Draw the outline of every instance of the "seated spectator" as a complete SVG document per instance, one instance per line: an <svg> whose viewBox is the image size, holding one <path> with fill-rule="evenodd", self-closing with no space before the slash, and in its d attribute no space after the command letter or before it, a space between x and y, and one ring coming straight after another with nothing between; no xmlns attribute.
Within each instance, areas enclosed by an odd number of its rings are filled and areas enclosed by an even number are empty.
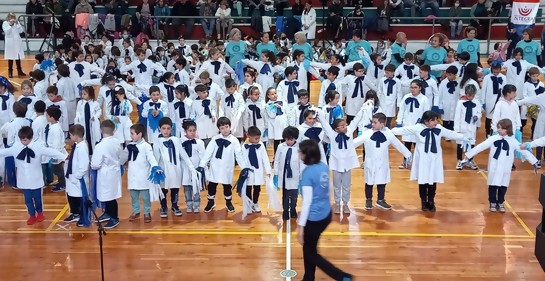
<svg viewBox="0 0 545 281"><path fill-rule="evenodd" d="M431 10L431 14L428 15L438 16L439 8L438 0L421 0L420 4L420 8L423 16L424 16L424 11L426 8L430 8Z"/></svg>
<svg viewBox="0 0 545 281"><path fill-rule="evenodd" d="M491 9L492 3L486 0L478 0L478 2L474 4L471 8L470 15L472 18L485 17L489 17L492 11ZM470 19L470 26L476 27L478 31L477 36L478 39L485 39L488 34L488 29L490 24L490 20L486 19Z"/></svg>
<svg viewBox="0 0 545 281"><path fill-rule="evenodd" d="M451 18L449 23L451 31L451 39L455 39L459 38L460 35L463 28L463 24L462 20L457 18L462 17L462 10L460 6L460 2L459 1L455 1L449 11L449 17Z"/></svg>
<svg viewBox="0 0 545 281"><path fill-rule="evenodd" d="M95 13L92 7L88 2L87 0L81 0L79 4L76 5L74 14L86 13L91 14ZM143 0L146 1L148 0Z"/></svg>
<svg viewBox="0 0 545 281"><path fill-rule="evenodd" d="M188 18L173 18L172 24L178 29L182 23L185 27L185 31L183 36L186 38L190 38L195 23L195 19L193 17L198 14L196 6L191 1L185 0L178 0L173 6L171 11L171 15L175 17L184 16Z"/></svg>
<svg viewBox="0 0 545 281"><path fill-rule="evenodd" d="M158 38L164 38L165 34L167 33L168 25L171 24L169 16L170 16L170 8L167 3L166 0L158 0L157 5L154 9L155 23L157 31L160 33L161 31L163 32L162 37L160 34L156 34L155 37Z"/></svg>
<svg viewBox="0 0 545 281"><path fill-rule="evenodd" d="M410 8L411 12L411 17L416 17L416 10L420 9L420 6L416 3L414 3L418 0L403 0L404 6L406 8Z"/></svg>
<svg viewBox="0 0 545 281"><path fill-rule="evenodd" d="M200 4L200 15L208 18L205 18L201 19L201 23L207 39L211 39L216 23L215 15L217 8L216 9L216 4L211 0L206 0Z"/></svg>
<svg viewBox="0 0 545 281"><path fill-rule="evenodd" d="M217 38L219 39L223 38L226 39L227 34L230 34L232 28L233 20L231 17L231 10L226 0L222 0L219 7L216 12L215 15L217 19L216 20Z"/></svg>
<svg viewBox="0 0 545 281"><path fill-rule="evenodd" d="M326 30L336 38L338 37L338 33L342 23L343 9L343 7L340 1L341 0L332 0L331 4L329 7L329 15L327 19L327 21Z"/></svg>
<svg viewBox="0 0 545 281"><path fill-rule="evenodd" d="M251 17L253 16L253 13L256 8L259 10L259 16L264 16L265 14L265 7L264 0L250 0L248 6L248 16Z"/></svg>
<svg viewBox="0 0 545 281"><path fill-rule="evenodd" d="M27 29L26 31L29 36L34 36L38 37L37 27L43 20L43 18L36 17L35 15L39 15L43 14L43 8L40 2L36 0L31 0L27 3L26 8L26 15L30 15L27 19Z"/></svg>
<svg viewBox="0 0 545 281"><path fill-rule="evenodd" d="M389 4L391 8L392 14L392 16L401 17L405 16L404 15L404 5L403 0L389 0ZM391 22L398 22L399 24L400 20L398 19L392 19Z"/></svg>
<svg viewBox="0 0 545 281"><path fill-rule="evenodd" d="M384 0L381 4L377 9L377 32L381 34L384 34L389 31L390 27L390 19L392 11L392 7L390 5L389 0Z"/></svg>

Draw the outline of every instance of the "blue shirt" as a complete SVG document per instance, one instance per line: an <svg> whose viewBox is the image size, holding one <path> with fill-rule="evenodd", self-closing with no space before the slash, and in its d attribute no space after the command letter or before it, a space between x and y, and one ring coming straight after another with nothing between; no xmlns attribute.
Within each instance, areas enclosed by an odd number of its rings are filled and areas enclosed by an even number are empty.
<svg viewBox="0 0 545 281"><path fill-rule="evenodd" d="M521 48L523 51L523 56L524 60L525 60L532 64L537 65L537 55L539 55L541 51L540 44L536 41L532 40L528 42L521 40L516 44L516 48Z"/></svg>
<svg viewBox="0 0 545 281"><path fill-rule="evenodd" d="M279 52L277 48L276 48L275 44L270 41L266 44L262 44L262 43L257 44L256 49L257 53L259 56L261 55L263 51L267 50L268 51L272 51L276 56Z"/></svg>
<svg viewBox="0 0 545 281"><path fill-rule="evenodd" d="M319 163L310 165L303 170L301 182L301 186L311 186L313 191L313 197L310 206L308 221L319 221L325 219L331 212L329 185L329 169L327 165L320 161Z"/></svg>
<svg viewBox="0 0 545 281"><path fill-rule="evenodd" d="M396 42L395 42L391 45L392 57L391 61L390 63L396 66L396 69L403 61L404 57L406 53L406 51L405 47L400 44ZM399 54L399 55L402 59L401 63L394 59L394 57L395 54Z"/></svg>
<svg viewBox="0 0 545 281"><path fill-rule="evenodd" d="M310 60L312 60L312 53L313 53L311 45L307 43L305 43L301 45L296 43L292 45L292 51L298 50L302 50L303 51L305 55L305 59Z"/></svg>
<svg viewBox="0 0 545 281"><path fill-rule="evenodd" d="M447 52L445 48L443 47L434 48L433 46L430 46L426 48L425 47L424 51L421 56L421 59L424 60L424 63L431 66L434 65L443 64L447 56ZM441 71L432 71L431 73L433 76L440 77L441 75Z"/></svg>
<svg viewBox="0 0 545 281"><path fill-rule="evenodd" d="M234 69L236 68L236 64L240 61L245 58L247 52L246 51L246 43L241 40L237 41L239 42L231 41L229 42L226 47L225 53L226 57L229 57L229 65Z"/></svg>
<svg viewBox="0 0 545 281"><path fill-rule="evenodd" d="M470 40L464 39L459 42L456 53L457 52L459 54L464 51L469 53L470 57L469 62L472 63L478 63L479 57L478 58L478 53L480 53L480 45L479 40L475 39Z"/></svg>
<svg viewBox="0 0 545 281"><path fill-rule="evenodd" d="M357 61L362 59L362 57L360 56L358 48L363 48L370 56L372 53L372 49L370 43L365 40L361 40L360 42L356 42L352 40L347 43L346 50L345 50L348 56L348 62Z"/></svg>

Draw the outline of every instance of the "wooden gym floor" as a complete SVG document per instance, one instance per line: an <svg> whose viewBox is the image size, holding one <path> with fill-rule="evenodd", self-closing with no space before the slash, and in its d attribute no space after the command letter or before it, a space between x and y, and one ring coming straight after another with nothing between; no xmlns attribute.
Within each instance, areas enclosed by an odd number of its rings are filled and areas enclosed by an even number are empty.
<svg viewBox="0 0 545 281"><path fill-rule="evenodd" d="M392 181L387 187L386 198L393 208L389 211L375 209L368 211L364 209L363 170L357 168L353 172L351 215L335 216L320 243L320 252L337 266L355 275L357 280L413 280L417 281L440 280L472 280L533 281L544 280L545 276L534 255L535 229L541 218L541 207L537 199L540 176L534 176L530 164L517 162L507 194L507 212L503 214L488 212L486 175L487 153L476 156L476 162L481 170L477 172L470 170L456 171L455 142L443 142L444 155L445 184L438 184L437 213L419 211L418 185L409 179L409 171L396 168L403 158L391 148ZM184 214L181 218L159 219L157 202L152 205L152 223L144 224L142 220L131 223L126 220L131 213L130 198L125 188L123 198L119 200L121 224L104 238L106 280L263 280L282 280L279 273L286 268L286 244L285 227L278 212L270 212L267 208L267 194L263 191L260 198L261 214L252 214L242 221L240 197L233 196L237 211L232 214L226 212L222 195L218 196L217 209L211 213L186 214L183 197L179 201ZM51 193L50 189L44 189L44 196L46 221L32 226L26 226L27 213L21 192L8 188L0 191L0 280L12 281L19 280L100 280L100 265L98 239L95 227L85 229L62 223L68 210L64 193ZM301 247L293 234L291 241L291 266L299 275L293 280L300 280L304 272ZM24 61L24 70L28 73L34 63L31 59ZM7 75L6 61L0 61L0 75ZM318 269L317 280L329 280ZM206 201L206 193L201 192L202 208ZM483 130L479 129L478 142L483 141ZM529 123L524 138L529 138ZM17 84L23 79L13 79Z"/></svg>

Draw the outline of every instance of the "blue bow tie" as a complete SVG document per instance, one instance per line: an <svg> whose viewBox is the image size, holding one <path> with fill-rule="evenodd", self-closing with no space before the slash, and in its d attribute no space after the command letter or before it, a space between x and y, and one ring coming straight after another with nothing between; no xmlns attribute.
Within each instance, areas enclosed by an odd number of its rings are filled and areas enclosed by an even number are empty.
<svg viewBox="0 0 545 281"><path fill-rule="evenodd" d="M24 97L20 99L19 102L24 103L28 105L32 102L32 99L28 97Z"/></svg>
<svg viewBox="0 0 545 281"><path fill-rule="evenodd" d="M465 64L463 65L461 65L459 77L463 77L464 72L465 70L465 66L466 68Z"/></svg>
<svg viewBox="0 0 545 281"><path fill-rule="evenodd" d="M291 147L287 149L286 156L284 164L284 176L287 178L293 178L293 174L291 166L292 149ZM284 180L284 184L285 186L285 182Z"/></svg>
<svg viewBox="0 0 545 281"><path fill-rule="evenodd" d="M476 106L476 104L471 101L467 101L463 103L464 107L466 107L465 120L466 123L470 124L473 114L473 108L477 107Z"/></svg>
<svg viewBox="0 0 545 281"><path fill-rule="evenodd" d="M157 102L154 102L150 101L149 104L150 107L154 107L156 110L160 108L161 107L161 103Z"/></svg>
<svg viewBox="0 0 545 281"><path fill-rule="evenodd" d="M192 145L197 143L195 139L190 139L192 140L187 140L182 143L182 146L186 152L188 156L188 157L192 157Z"/></svg>
<svg viewBox="0 0 545 281"><path fill-rule="evenodd" d="M111 95L113 97L115 93L115 90L107 90L106 93L106 97L109 97Z"/></svg>
<svg viewBox="0 0 545 281"><path fill-rule="evenodd" d="M124 52L125 52L125 56L129 56L130 54L130 53L129 49L125 49Z"/></svg>
<svg viewBox="0 0 545 281"><path fill-rule="evenodd" d="M425 137L425 152L427 153L431 151L431 153L437 153L437 147L436 140L434 135L439 135L441 130L438 128L426 128L419 134L423 137Z"/></svg>
<svg viewBox="0 0 545 281"><path fill-rule="evenodd" d="M414 108L419 108L420 105L418 99L417 99L413 97L410 97L405 100L405 104L408 105L410 104L410 108L409 111L412 112L414 111Z"/></svg>
<svg viewBox="0 0 545 281"><path fill-rule="evenodd" d="M76 148L76 143L72 144L72 148L70 153L67 167L65 175L66 179L67 178L72 174L73 170L73 159Z"/></svg>
<svg viewBox="0 0 545 281"><path fill-rule="evenodd" d="M230 141L222 138L219 138L215 140L218 147L216 152L215 157L217 159L222 159L224 146L225 147L228 147L231 143Z"/></svg>
<svg viewBox="0 0 545 281"><path fill-rule="evenodd" d="M379 148L381 143L382 143L386 142L386 138L384 134L380 131L375 131L370 138L371 140L376 142L376 148Z"/></svg>
<svg viewBox="0 0 545 281"><path fill-rule="evenodd" d="M233 108L233 105L235 101L234 95L230 94L227 94L226 98L225 96L225 101L229 107Z"/></svg>
<svg viewBox="0 0 545 281"><path fill-rule="evenodd" d="M176 152L175 146L172 140L170 138L168 141L164 141L163 144L168 150L169 154L169 161L175 165L177 165Z"/></svg>
<svg viewBox="0 0 545 281"><path fill-rule="evenodd" d="M282 107L276 107L276 115L282 115L284 114L282 110ZM283 102L281 101L277 101L273 103L278 104L281 106L283 105Z"/></svg>
<svg viewBox="0 0 545 281"><path fill-rule="evenodd" d="M80 77L82 77L84 74L84 66L82 64L76 63L74 66L74 70L77 72Z"/></svg>
<svg viewBox="0 0 545 281"><path fill-rule="evenodd" d="M245 148L249 150L249 154L248 154L250 165L256 168L257 169L259 169L259 163L257 155L257 150L260 148L261 144L245 144Z"/></svg>
<svg viewBox="0 0 545 281"><path fill-rule="evenodd" d="M335 140L338 144L338 148L341 149L347 149L347 140L349 140L349 138L345 133L341 133L336 136Z"/></svg>
<svg viewBox="0 0 545 281"><path fill-rule="evenodd" d="M375 65L375 69L374 73L375 79L378 79L379 74L379 70L381 70L385 67L381 64L376 64L375 62L374 67Z"/></svg>
<svg viewBox="0 0 545 281"><path fill-rule="evenodd" d="M47 144L48 138L50 129L50 125L48 123L45 127L44 131L45 135L45 140L47 146Z"/></svg>
<svg viewBox="0 0 545 281"><path fill-rule="evenodd" d="M319 135L321 134L322 130L322 128L318 127L313 127L309 128L305 131L304 136L311 140L313 140L317 142L320 142L320 138Z"/></svg>
<svg viewBox="0 0 545 281"><path fill-rule="evenodd" d="M516 67L516 72L518 76L521 73L522 69L521 62L519 61L513 61L512 64L512 66Z"/></svg>
<svg viewBox="0 0 545 281"><path fill-rule="evenodd" d="M491 80L493 83L493 94L495 95L499 95L500 93L500 84L504 83L502 77L492 76L491 75Z"/></svg>
<svg viewBox="0 0 545 281"><path fill-rule="evenodd" d="M139 151L138 146L137 148L136 144L128 144L126 148L127 148L128 152L128 160L131 161L135 161L138 155Z"/></svg>
<svg viewBox="0 0 545 281"><path fill-rule="evenodd" d="M2 110L7 110L7 102L9 99L9 94L5 94L7 95L0 95L0 97L2 100Z"/></svg>
<svg viewBox="0 0 545 281"><path fill-rule="evenodd" d="M167 94L167 99L169 103L173 102L174 98L174 86L169 85L165 84L164 86L166 90Z"/></svg>
<svg viewBox="0 0 545 281"><path fill-rule="evenodd" d="M446 87L448 88L448 92L453 95L456 90L457 85L458 87L458 82L454 80L455 81L448 81Z"/></svg>
<svg viewBox="0 0 545 281"><path fill-rule="evenodd" d="M505 150L507 154L508 157L509 155L509 148L510 150L509 144L505 139L501 139L493 142L495 149L496 147L493 157L494 159L498 160L500 154L502 150Z"/></svg>
<svg viewBox="0 0 545 281"><path fill-rule="evenodd" d="M185 118L186 116L186 114L184 102L180 101L174 103L174 109L177 110L178 110L179 116L179 118Z"/></svg>
<svg viewBox="0 0 545 281"><path fill-rule="evenodd" d="M175 76L175 80L179 82L180 80L180 78L179 73L176 73Z"/></svg>
<svg viewBox="0 0 545 281"><path fill-rule="evenodd" d="M30 164L31 158L35 158L35 154L33 150L27 147L26 147L21 150L21 152L17 155L16 159L23 161L26 159L26 162Z"/></svg>
<svg viewBox="0 0 545 281"><path fill-rule="evenodd" d="M219 75L220 65L221 67L221 62L219 61L212 61L210 62L214 67L214 73L217 75Z"/></svg>
<svg viewBox="0 0 545 281"><path fill-rule="evenodd" d="M285 81L285 85L288 86L288 90L287 99L289 104L294 103L295 101L295 96L297 96L297 88L299 85L299 81Z"/></svg>
<svg viewBox="0 0 545 281"><path fill-rule="evenodd" d="M356 98L358 95L359 94L361 98L364 98L363 87L364 76L362 76L356 78L354 84L355 82L355 85L354 90L352 94L352 98Z"/></svg>
<svg viewBox="0 0 545 281"><path fill-rule="evenodd" d="M391 78L389 78L384 81L385 86L387 83L387 96L390 96L393 92L393 88L396 83L396 81Z"/></svg>
<svg viewBox="0 0 545 281"><path fill-rule="evenodd" d="M539 87L536 89L535 90L536 95L539 95L545 92L545 88L540 86L541 87Z"/></svg>
<svg viewBox="0 0 545 281"><path fill-rule="evenodd" d="M210 109L210 105L211 101L207 99L203 100L202 101L202 105L204 109L204 114L208 116L210 117L208 118L212 118L211 110Z"/></svg>
<svg viewBox="0 0 545 281"><path fill-rule="evenodd" d="M253 104L251 104L247 106L250 111L252 111L253 125L254 126L258 125L256 123L257 119L261 119L262 118L261 113L261 111L259 107Z"/></svg>
<svg viewBox="0 0 545 281"><path fill-rule="evenodd" d="M310 104L306 105L299 105L298 109L300 110L299 120L299 124L305 123L304 122L304 113L309 107L310 109Z"/></svg>
<svg viewBox="0 0 545 281"><path fill-rule="evenodd" d="M413 69L414 69L414 65L403 65L403 67L406 72L408 78L410 79L414 78Z"/></svg>
<svg viewBox="0 0 545 281"><path fill-rule="evenodd" d="M421 78L422 83L421 81L422 86L421 89L421 93L424 95L426 95L426 88L430 87L429 86L429 85L426 80L422 79Z"/></svg>
<svg viewBox="0 0 545 281"><path fill-rule="evenodd" d="M267 74L271 73L271 69L269 65L270 64L265 63L261 69L260 72L260 74L269 75Z"/></svg>
<svg viewBox="0 0 545 281"><path fill-rule="evenodd" d="M138 66L139 72L142 73L146 72L147 71L147 67L142 61Z"/></svg>

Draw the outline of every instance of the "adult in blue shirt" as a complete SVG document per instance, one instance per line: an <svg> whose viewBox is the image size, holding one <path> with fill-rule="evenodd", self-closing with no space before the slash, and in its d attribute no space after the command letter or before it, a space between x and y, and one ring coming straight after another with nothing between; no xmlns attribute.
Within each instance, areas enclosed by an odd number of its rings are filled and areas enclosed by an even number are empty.
<svg viewBox="0 0 545 281"><path fill-rule="evenodd" d="M434 65L443 64L447 57L447 53L446 48L442 46L443 44L443 40L441 36L437 35L431 38L431 45L425 48L421 56L420 56L424 63L430 66ZM431 74L437 78L441 77L441 71L432 71Z"/></svg>
<svg viewBox="0 0 545 281"><path fill-rule="evenodd" d="M541 47L539 41L532 40L533 36L533 30L530 28L528 28L523 31L522 35L522 39L516 44L516 48L521 48L523 51L523 56L525 60L532 64L537 65L540 60Z"/></svg>
<svg viewBox="0 0 545 281"><path fill-rule="evenodd" d="M305 33L302 31L298 31L300 32L295 33L294 38L295 42L292 46L292 51L299 50L303 51L305 55L305 59L312 61L312 57L313 53L312 47L307 41Z"/></svg>
<svg viewBox="0 0 545 281"><path fill-rule="evenodd" d="M396 39L394 43L391 46L391 59L390 63L397 67L403 63L406 50L405 43L406 45L407 39L406 34L403 32L398 32L396 35Z"/></svg>
<svg viewBox="0 0 545 281"><path fill-rule="evenodd" d="M362 31L358 29L357 29L352 32L352 39L354 40L349 41L346 47L345 51L348 56L348 62L357 61L361 60L364 56L360 55L360 50L365 50L369 56L370 55L372 54L372 48L369 42L365 40L362 39Z"/></svg>
<svg viewBox="0 0 545 281"><path fill-rule="evenodd" d="M347 281L353 280L351 275L337 268L317 252L317 247L320 236L331 222L332 217L330 199L330 189L329 170L328 166L321 161L321 156L319 146L317 142L313 140L304 140L299 145L299 154L306 167L303 171L301 180L303 205L298 223L297 237L299 241L303 246L303 253L305 272L303 280L315 280L315 269L318 267L334 280Z"/></svg>
<svg viewBox="0 0 545 281"><path fill-rule="evenodd" d="M457 48L457 53L459 54L463 52L468 52L470 55L469 63L475 63L482 67L480 60L480 44L479 40L475 38L477 34L477 28L470 26L465 29L465 34L466 38L460 41Z"/></svg>
<svg viewBox="0 0 545 281"><path fill-rule="evenodd" d="M229 59L229 65L234 69L236 68L236 64L246 57L247 53L246 46L247 46L245 42L241 40L241 31L237 28L233 28L230 33L230 37L231 39L227 45L225 50L225 54Z"/></svg>
<svg viewBox="0 0 545 281"><path fill-rule="evenodd" d="M277 56L279 52L274 43L270 41L270 37L269 33L265 32L263 32L261 36L261 42L257 44L256 49L258 56L260 56L263 51L270 51L274 53Z"/></svg>

